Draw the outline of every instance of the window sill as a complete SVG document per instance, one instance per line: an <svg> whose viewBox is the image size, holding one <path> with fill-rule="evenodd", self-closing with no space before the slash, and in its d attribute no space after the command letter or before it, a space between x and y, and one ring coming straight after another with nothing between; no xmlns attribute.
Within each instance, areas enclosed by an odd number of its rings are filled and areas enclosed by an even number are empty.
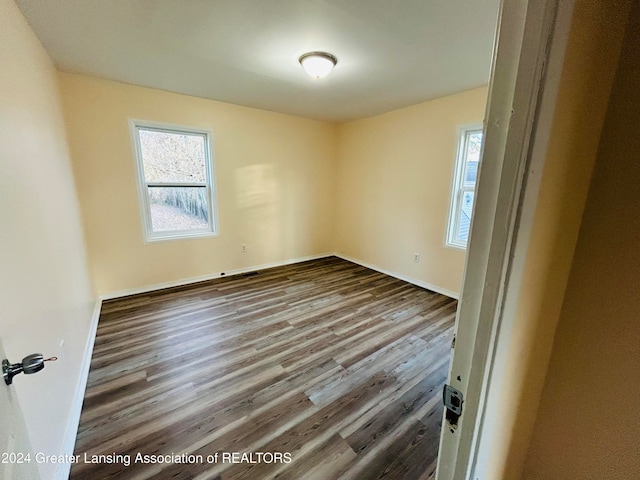
<svg viewBox="0 0 640 480"><path fill-rule="evenodd" d="M466 251L467 249L467 245L458 245L449 243L445 243L445 247L451 249L462 251Z"/></svg>
<svg viewBox="0 0 640 480"><path fill-rule="evenodd" d="M146 236L144 240L144 244L151 244L160 242L171 241L175 241L193 239L207 237L216 237L220 235L216 232L208 231L201 231L197 232L191 232L187 233L183 232L161 235Z"/></svg>

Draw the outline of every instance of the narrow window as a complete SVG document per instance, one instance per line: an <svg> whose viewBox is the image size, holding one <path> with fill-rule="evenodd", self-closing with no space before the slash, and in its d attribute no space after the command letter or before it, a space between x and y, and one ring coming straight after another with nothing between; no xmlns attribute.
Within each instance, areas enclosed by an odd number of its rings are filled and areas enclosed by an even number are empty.
<svg viewBox="0 0 640 480"><path fill-rule="evenodd" d="M466 249L471 223L475 194L475 190L483 137L483 132L481 124L476 126L459 128L458 141L458 147L450 207L446 245Z"/></svg>
<svg viewBox="0 0 640 480"><path fill-rule="evenodd" d="M146 241L183 238L208 235L216 234L213 172L211 157L210 136L209 131L183 127L178 127L131 120L130 124L138 170L141 213Z"/></svg>

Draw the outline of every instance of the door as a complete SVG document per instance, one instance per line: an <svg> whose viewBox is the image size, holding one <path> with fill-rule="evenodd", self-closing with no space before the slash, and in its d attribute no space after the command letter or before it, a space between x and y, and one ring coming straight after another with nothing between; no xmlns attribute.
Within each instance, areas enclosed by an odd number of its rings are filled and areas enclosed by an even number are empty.
<svg viewBox="0 0 640 480"><path fill-rule="evenodd" d="M519 286L511 269L519 245L526 244L528 233L519 220L535 208L535 202L525 202L523 192L532 192L537 187L532 182L528 185L526 172L532 156L546 140L550 123L541 117L549 102L553 103L559 74L551 69L561 65L573 2L554 0L504 0L501 5L484 128L483 148L463 283L456 321L456 340L453 348L448 384L458 391L457 397L462 397L462 411L459 415L444 411L437 471L437 480L467 480L476 478L475 471L480 444L491 440L482 437L484 406L492 369L493 356L501 325L503 305L516 294Z"/></svg>
<svg viewBox="0 0 640 480"><path fill-rule="evenodd" d="M36 459L31 449L20 406L18 402L14 384L7 386L3 380L0 385L0 478L8 480L32 480L40 478L38 472ZM0 359L7 358L0 338Z"/></svg>

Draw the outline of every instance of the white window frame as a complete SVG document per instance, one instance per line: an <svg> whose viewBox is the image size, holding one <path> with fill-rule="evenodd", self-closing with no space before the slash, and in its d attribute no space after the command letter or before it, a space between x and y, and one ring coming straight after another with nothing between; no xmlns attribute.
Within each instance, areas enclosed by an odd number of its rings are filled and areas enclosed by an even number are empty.
<svg viewBox="0 0 640 480"><path fill-rule="evenodd" d="M133 150L133 154L136 166L139 203L143 233L145 243L169 240L185 239L218 235L217 218L217 209L214 167L212 148L212 131L194 127L141 120L129 119L129 125ZM204 137L205 153L205 168L206 182L147 182L144 173L144 167L141 149L139 130L150 130L154 131L181 134L198 135ZM149 185L155 186L176 187L205 187L208 206L208 227L204 229L176 230L159 232L153 231L148 190Z"/></svg>
<svg viewBox="0 0 640 480"><path fill-rule="evenodd" d="M468 144L467 139L470 134L483 131L483 124L471 124L457 127L457 147L451 193L448 221L445 242L445 246L453 248L466 250L468 241L461 241L456 238L456 233L459 228L459 223L460 217L459 212L462 207L462 200L465 193L470 191L475 192L477 184L477 177L474 186L469 186L464 184L464 175L467 159L467 148Z"/></svg>

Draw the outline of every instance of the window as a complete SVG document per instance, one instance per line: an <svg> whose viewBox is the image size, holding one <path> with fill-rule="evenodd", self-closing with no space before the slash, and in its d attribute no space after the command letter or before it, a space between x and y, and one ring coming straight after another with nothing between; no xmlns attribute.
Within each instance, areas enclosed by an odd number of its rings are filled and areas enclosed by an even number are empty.
<svg viewBox="0 0 640 480"><path fill-rule="evenodd" d="M213 184L213 173L210 144L210 135L208 131L182 127L176 127L148 122L130 121L130 125L137 164L141 213L146 241L194 237L215 234L215 210Z"/></svg>
<svg viewBox="0 0 640 480"><path fill-rule="evenodd" d="M458 139L458 148L450 208L446 244L453 247L466 248L471 222L475 193L476 179L479 165L483 135L483 130L481 124L472 126L459 128Z"/></svg>

